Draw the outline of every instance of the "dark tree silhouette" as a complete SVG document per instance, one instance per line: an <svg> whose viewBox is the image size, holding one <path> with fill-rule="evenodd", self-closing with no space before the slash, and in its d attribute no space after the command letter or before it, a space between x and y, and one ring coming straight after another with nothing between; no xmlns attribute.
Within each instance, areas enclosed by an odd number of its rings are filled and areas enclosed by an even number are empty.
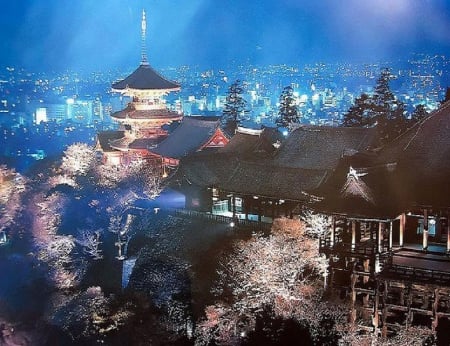
<svg viewBox="0 0 450 346"><path fill-rule="evenodd" d="M363 94L355 100L355 104L344 117L343 122L343 126L377 126L381 143L386 143L394 139L408 128L408 122L405 116L406 110L404 103L397 99L391 90L389 84L392 78L392 76L389 69L383 69L380 76L377 81L373 94L371 96Z"/></svg>
<svg viewBox="0 0 450 346"><path fill-rule="evenodd" d="M361 96L355 99L355 103L344 116L342 125L349 127L357 127L372 126L375 124L375 120L372 100L368 94L364 93Z"/></svg>
<svg viewBox="0 0 450 346"><path fill-rule="evenodd" d="M300 123L300 119L301 115L299 111L298 107L296 103L296 99L293 93L293 88L290 86L285 86L279 98L279 116L276 120L277 127L285 127L291 129L293 124Z"/></svg>
<svg viewBox="0 0 450 346"><path fill-rule="evenodd" d="M450 101L450 87L447 87L445 97L443 101L441 102L444 103L448 101Z"/></svg>
<svg viewBox="0 0 450 346"><path fill-rule="evenodd" d="M420 104L415 107L414 111L411 115L411 120L413 124L421 121L426 118L429 114L426 109L425 105L421 104Z"/></svg>
<svg viewBox="0 0 450 346"><path fill-rule="evenodd" d="M229 88L227 94L225 106L223 110L222 121L222 125L224 129L229 135L233 135L235 131L239 125L243 117L250 112L246 109L247 101L242 97L243 92L243 88L240 81L236 80Z"/></svg>

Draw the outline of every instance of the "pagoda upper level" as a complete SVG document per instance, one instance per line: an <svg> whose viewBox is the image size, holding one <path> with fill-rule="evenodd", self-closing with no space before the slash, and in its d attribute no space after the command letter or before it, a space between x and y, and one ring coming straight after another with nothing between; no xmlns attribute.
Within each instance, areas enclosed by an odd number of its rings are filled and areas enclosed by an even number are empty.
<svg viewBox="0 0 450 346"><path fill-rule="evenodd" d="M143 11L142 22L142 56L140 65L137 69L124 79L112 84L112 90L130 98L129 102L125 108L119 111L112 113L111 117L119 123L124 137L110 142L111 147L115 149L128 151L132 149L140 149L145 150L166 137L168 133L162 126L182 119L184 114L169 109L166 103L165 96L171 92L180 91L180 86L178 83L168 80L152 68L147 60L145 44L146 34L146 20L145 11ZM137 142L140 142L139 148L135 147Z"/></svg>

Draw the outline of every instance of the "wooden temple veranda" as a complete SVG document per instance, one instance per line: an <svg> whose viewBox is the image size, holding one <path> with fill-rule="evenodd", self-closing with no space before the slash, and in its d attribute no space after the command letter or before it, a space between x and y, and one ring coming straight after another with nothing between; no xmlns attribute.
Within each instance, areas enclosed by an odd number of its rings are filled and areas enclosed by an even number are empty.
<svg viewBox="0 0 450 346"><path fill-rule="evenodd" d="M427 326L435 331L450 326L450 118L450 103L445 103L436 111L377 153L361 153L342 161L333 174L315 193L324 199L314 205L320 211L333 215L333 224L328 236L320 241L320 251L329 258L329 270L328 283L331 290L351 297L351 321L358 324L360 328L385 336L391 331L413 325Z"/></svg>

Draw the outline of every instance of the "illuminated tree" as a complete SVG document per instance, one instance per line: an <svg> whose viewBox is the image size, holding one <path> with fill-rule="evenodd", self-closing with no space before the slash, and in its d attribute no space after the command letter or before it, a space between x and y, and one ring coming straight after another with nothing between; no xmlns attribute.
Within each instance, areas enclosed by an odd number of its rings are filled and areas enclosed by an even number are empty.
<svg viewBox="0 0 450 346"><path fill-rule="evenodd" d="M63 297L50 308L48 321L52 324L57 326L70 335L72 339L82 344L93 337L98 341L103 339L109 334L117 331L133 317L133 312L125 305L114 304L113 300L109 297L106 298L100 287L89 287L84 291L68 296Z"/></svg>
<svg viewBox="0 0 450 346"><path fill-rule="evenodd" d="M279 116L276 120L277 127L283 127L292 130L294 125L300 123L301 115L297 103L296 97L294 95L292 86L285 86L279 98L279 108L278 112Z"/></svg>
<svg viewBox="0 0 450 346"><path fill-rule="evenodd" d="M222 262L222 268L218 271L219 281L216 292L219 296L224 295L225 302L227 296L231 294L231 301L210 306L206 310L206 317L198 326L198 337L202 344L208 342L207 335L216 335L219 343L227 343L254 330L256 319L259 312L268 309L275 318L291 319L305 322L311 329L311 333L315 338L320 334L321 324L328 315L337 320L342 319L346 314L345 308L341 309L337 305L322 301L322 277L326 259L319 256L318 247L318 241L307 234L305 224L299 220L279 219L274 221L270 237L256 237L246 241L241 241L236 244L234 252Z"/></svg>
<svg viewBox="0 0 450 346"><path fill-rule="evenodd" d="M250 112L246 108L247 104L246 100L242 96L243 92L243 88L240 81L236 80L229 88L227 93L225 106L224 106L222 118L222 125L228 134L233 135L235 131L239 125L244 116Z"/></svg>
<svg viewBox="0 0 450 346"><path fill-rule="evenodd" d="M85 230L79 230L79 236L76 240L77 243L83 247L83 251L87 254L91 256L94 260L98 260L103 258L102 252L99 247L101 243L100 238L102 231L101 229L93 231L94 230Z"/></svg>
<svg viewBox="0 0 450 346"><path fill-rule="evenodd" d="M66 174L71 175L86 175L93 166L95 162L95 152L93 148L88 145L84 143L76 143L69 146L64 153L62 160L61 168Z"/></svg>
<svg viewBox="0 0 450 346"><path fill-rule="evenodd" d="M3 231L7 229L11 230L21 215L24 209L22 201L22 197L26 189L26 181L24 177L18 173L4 165L0 165L0 231Z"/></svg>

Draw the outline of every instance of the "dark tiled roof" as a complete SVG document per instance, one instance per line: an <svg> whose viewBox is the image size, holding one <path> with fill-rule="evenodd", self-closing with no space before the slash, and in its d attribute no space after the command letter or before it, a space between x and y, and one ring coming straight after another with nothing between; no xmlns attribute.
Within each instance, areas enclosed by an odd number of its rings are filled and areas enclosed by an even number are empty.
<svg viewBox="0 0 450 346"><path fill-rule="evenodd" d="M410 129L375 155L369 155L362 159L361 155L341 160L339 167L323 186L314 193L325 198L316 207L323 210L344 213L349 215L394 217L403 211L416 206L427 205L437 208L445 208L450 207L450 146L450 103L446 103L424 120ZM373 202L366 201L363 195L348 195L342 194L342 190L346 183L346 177L350 166L357 168L362 172L368 173L360 178L374 198Z"/></svg>
<svg viewBox="0 0 450 346"><path fill-rule="evenodd" d="M160 140L159 138L138 138L131 142L128 147L131 149L144 149L146 150L157 145Z"/></svg>
<svg viewBox="0 0 450 346"><path fill-rule="evenodd" d="M172 134L159 144L156 148L151 150L154 153L164 157L173 158L177 159L187 155L198 150L212 138L212 137L218 129L220 124L218 120L211 121L207 120L200 120L195 117L184 117L184 118L180 125L174 130Z"/></svg>
<svg viewBox="0 0 450 346"><path fill-rule="evenodd" d="M354 158L341 159L341 161L336 169L326 182L322 184L319 188L311 192L315 195L323 197L323 200L315 204L314 208L323 212L342 214L354 217L373 218L395 218L408 204L408 192L400 175L396 164L390 164L359 168L353 168L352 163L355 163ZM357 175L349 173L352 169Z"/></svg>
<svg viewBox="0 0 450 346"><path fill-rule="evenodd" d="M118 119L127 119L125 118L134 119L158 119L172 121L178 120L182 118L182 115L176 112L173 112L167 109L155 110L138 110L134 109L132 105L128 105L125 109L111 114L111 117Z"/></svg>
<svg viewBox="0 0 450 346"><path fill-rule="evenodd" d="M396 161L403 164L418 170L425 174L439 174L439 172L450 172L450 101L449 101L436 110L423 120L407 131L395 141L381 151L379 161L385 162L392 161Z"/></svg>
<svg viewBox="0 0 450 346"><path fill-rule="evenodd" d="M275 152L275 148L271 142L272 138L272 133L268 130L264 129L261 134L251 134L243 132L238 132L232 137L227 145L219 150L219 152L224 153L233 153L239 156L248 156L250 157L255 155L260 156L264 156L271 155Z"/></svg>
<svg viewBox="0 0 450 346"><path fill-rule="evenodd" d="M135 71L123 80L117 82L112 85L112 88L116 90L123 90L129 88L133 89L146 90L176 90L180 88L180 85L174 82L168 80L163 77L157 72L148 64L141 64Z"/></svg>
<svg viewBox="0 0 450 346"><path fill-rule="evenodd" d="M97 140L103 152L110 152L115 150L110 146L110 142L124 137L124 131L102 131L97 134Z"/></svg>
<svg viewBox="0 0 450 346"><path fill-rule="evenodd" d="M356 128L315 126L302 126L294 131L288 136L279 149L274 159L275 164L282 166L315 169L334 169L338 163L340 158L346 155L357 152L363 151L373 145L376 139L376 129L372 128Z"/></svg>
<svg viewBox="0 0 450 346"><path fill-rule="evenodd" d="M245 161L238 159L235 155L227 154L219 155L196 155L183 159L179 167L177 174L176 179L186 181L187 183L205 187L216 187L228 191L236 192L247 195L255 195L283 199L296 200L298 201L307 199L304 191L317 187L326 175L326 171L322 170L313 170L273 166L270 161L252 162Z"/></svg>

